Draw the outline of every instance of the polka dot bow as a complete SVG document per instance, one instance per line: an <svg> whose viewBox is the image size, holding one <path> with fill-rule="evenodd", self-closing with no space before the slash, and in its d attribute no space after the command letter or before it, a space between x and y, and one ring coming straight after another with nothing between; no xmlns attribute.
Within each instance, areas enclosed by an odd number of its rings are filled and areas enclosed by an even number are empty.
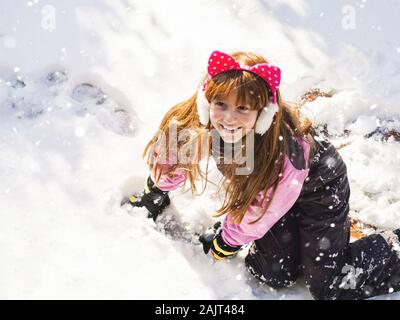
<svg viewBox="0 0 400 320"><path fill-rule="evenodd" d="M277 67L270 64L264 63L258 64L251 67L243 66L236 62L234 58L222 52L218 51L213 51L209 58L208 63L208 73L211 78L223 72L231 70L243 70L251 72L259 76L264 79L271 89L273 97L273 103L276 103L276 92L279 86L281 78L281 70Z"/></svg>

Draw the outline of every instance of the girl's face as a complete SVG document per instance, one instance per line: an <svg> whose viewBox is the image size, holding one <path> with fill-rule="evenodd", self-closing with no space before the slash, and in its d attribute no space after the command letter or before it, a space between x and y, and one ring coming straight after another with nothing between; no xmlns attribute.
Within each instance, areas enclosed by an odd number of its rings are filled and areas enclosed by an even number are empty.
<svg viewBox="0 0 400 320"><path fill-rule="evenodd" d="M237 93L233 90L226 99L213 100L211 101L210 110L210 121L213 126L218 132L224 141L228 143L234 143L240 140L246 133L246 129L253 129L257 119L258 111L256 110L251 110L250 105L236 105Z"/></svg>

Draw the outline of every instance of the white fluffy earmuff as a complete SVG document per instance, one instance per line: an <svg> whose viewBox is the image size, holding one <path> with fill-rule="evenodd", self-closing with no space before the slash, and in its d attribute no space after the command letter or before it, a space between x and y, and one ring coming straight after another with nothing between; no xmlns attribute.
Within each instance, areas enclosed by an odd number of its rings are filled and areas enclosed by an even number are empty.
<svg viewBox="0 0 400 320"><path fill-rule="evenodd" d="M270 104L269 105L264 107L259 116L256 122L255 129L255 133L258 134L263 135L270 127L272 123L275 114L279 109L277 104L275 103L270 102Z"/></svg>

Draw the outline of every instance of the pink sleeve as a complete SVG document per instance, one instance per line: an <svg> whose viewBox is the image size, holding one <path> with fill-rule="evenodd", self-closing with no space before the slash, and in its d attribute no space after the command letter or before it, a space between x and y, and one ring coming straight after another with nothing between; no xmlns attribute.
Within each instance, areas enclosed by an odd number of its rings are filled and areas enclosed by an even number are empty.
<svg viewBox="0 0 400 320"><path fill-rule="evenodd" d="M165 191L170 191L175 190L184 184L184 183L186 179L186 174L183 168L178 168L174 171L167 174L163 174L165 172L173 166L167 162L166 164L162 164L161 169L162 173L160 178L156 185L160 190ZM154 182L155 181L154 172L151 172L151 178ZM155 156L153 153L153 160Z"/></svg>
<svg viewBox="0 0 400 320"><path fill-rule="evenodd" d="M183 184L186 179L186 175L183 169L179 168L173 172L166 174L161 174L161 176L159 180L156 185L160 190L165 191L170 191L175 190L179 187L183 185ZM168 170L169 166L170 165L163 165L162 167L162 171L164 171ZM155 177L154 177L153 173L151 173L151 177L153 181L155 181Z"/></svg>
<svg viewBox="0 0 400 320"><path fill-rule="evenodd" d="M294 204L298 198L305 180L308 175L309 169L300 170L295 168L287 156L285 156L283 167L282 178L278 184L276 192L268 209L259 221L254 224L248 224L258 218L261 208L265 208L273 191L272 187L268 190L266 198L263 200L263 191L259 193L254 204L249 207L240 224L233 224L229 215L225 217L222 230L222 237L225 242L232 246L238 246L246 244L263 237L270 228L281 218L285 215ZM303 148L305 159L308 159L310 148L309 144L302 140L300 142Z"/></svg>

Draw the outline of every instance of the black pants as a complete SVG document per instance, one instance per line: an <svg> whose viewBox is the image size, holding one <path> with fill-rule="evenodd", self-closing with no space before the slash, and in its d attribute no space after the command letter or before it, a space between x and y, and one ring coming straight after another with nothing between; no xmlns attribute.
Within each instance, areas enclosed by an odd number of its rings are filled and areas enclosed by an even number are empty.
<svg viewBox="0 0 400 320"><path fill-rule="evenodd" d="M273 288L280 288L287 287L294 283L301 272L314 299L363 299L400 290L400 260L398 254L382 235L374 234L349 244L350 234L350 227L348 215L350 191L345 164L333 146L326 142L322 142L319 146L312 160L309 177L304 184L299 198L289 212L268 231L264 237L254 242L245 261L248 269L251 273Z"/></svg>

